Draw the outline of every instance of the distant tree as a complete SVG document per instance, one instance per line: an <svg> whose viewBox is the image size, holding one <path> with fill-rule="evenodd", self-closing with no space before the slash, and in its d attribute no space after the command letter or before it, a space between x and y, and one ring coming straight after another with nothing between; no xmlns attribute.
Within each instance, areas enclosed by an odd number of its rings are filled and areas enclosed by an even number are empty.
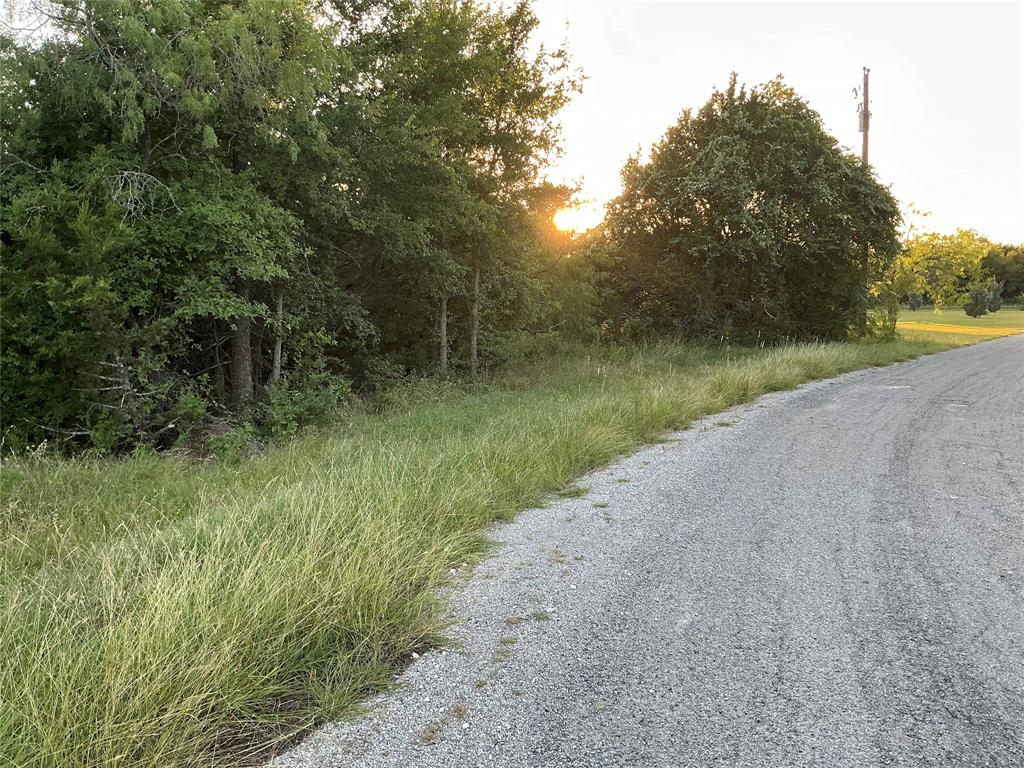
<svg viewBox="0 0 1024 768"><path fill-rule="evenodd" d="M983 273L1003 283L1003 291L1002 295L1005 300L1013 299L1024 293L1024 245L1013 245L1001 244L990 247L987 254L983 257L981 265Z"/></svg>
<svg viewBox="0 0 1024 768"><path fill-rule="evenodd" d="M610 300L607 309L614 323L634 324L658 330L737 339L842 338L859 325L866 309L868 279L883 273L899 250L896 228L900 217L895 199L854 156L845 153L823 127L820 117L779 78L750 90L739 86L734 74L726 90L713 93L708 103L695 113L687 110L654 148L649 162L631 158L623 170L624 193L611 204L604 234L604 250L599 260Z"/></svg>
<svg viewBox="0 0 1024 768"><path fill-rule="evenodd" d="M911 291L906 294L904 301L905 304L909 310L914 311L921 309L924 304L924 297L919 291Z"/></svg>
<svg viewBox="0 0 1024 768"><path fill-rule="evenodd" d="M1002 305L1002 284L991 278L984 278L975 282L969 287L964 305L965 313L972 317L978 317L988 313L998 311Z"/></svg>
<svg viewBox="0 0 1024 768"><path fill-rule="evenodd" d="M923 303L921 282L911 265L912 261L908 251L904 246L887 268L875 281L871 287L871 294L878 302L883 311L880 321L880 333L883 337L890 338L896 335L898 317L902 302L906 300L910 309L919 308Z"/></svg>
<svg viewBox="0 0 1024 768"><path fill-rule="evenodd" d="M981 280L981 262L989 248L990 243L971 230L958 230L955 234L923 233L909 239L905 244L905 256L896 263L897 268L906 272L914 290L927 294L937 309L964 304L972 287Z"/></svg>

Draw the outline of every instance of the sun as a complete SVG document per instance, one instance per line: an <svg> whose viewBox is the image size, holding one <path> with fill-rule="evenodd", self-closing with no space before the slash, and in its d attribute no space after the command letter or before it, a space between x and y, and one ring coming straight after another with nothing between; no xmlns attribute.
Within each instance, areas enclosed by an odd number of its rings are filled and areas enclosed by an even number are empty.
<svg viewBox="0 0 1024 768"><path fill-rule="evenodd" d="M556 228L564 232L577 233L586 231L597 225L603 219L603 211L599 206L593 205L573 206L563 208L556 212L553 218L553 222Z"/></svg>

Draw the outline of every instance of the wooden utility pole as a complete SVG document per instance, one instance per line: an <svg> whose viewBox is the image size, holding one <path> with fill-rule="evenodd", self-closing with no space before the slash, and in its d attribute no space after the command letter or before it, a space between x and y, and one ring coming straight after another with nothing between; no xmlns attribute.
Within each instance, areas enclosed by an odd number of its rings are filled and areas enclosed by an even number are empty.
<svg viewBox="0 0 1024 768"><path fill-rule="evenodd" d="M860 129L862 133L862 161L864 165L868 165L869 161L869 133L871 112L870 111L869 88L869 75L870 71L868 67L863 67L863 98L860 108Z"/></svg>

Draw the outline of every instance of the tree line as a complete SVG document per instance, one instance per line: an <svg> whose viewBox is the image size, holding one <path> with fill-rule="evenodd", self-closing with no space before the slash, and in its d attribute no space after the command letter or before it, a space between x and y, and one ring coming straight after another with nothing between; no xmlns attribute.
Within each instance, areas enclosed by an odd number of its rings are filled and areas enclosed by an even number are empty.
<svg viewBox="0 0 1024 768"><path fill-rule="evenodd" d="M902 249L872 287L874 295L885 312L885 322L890 331L894 329L901 308L918 309L927 304L939 310L962 307L969 316L979 316L996 311L1005 303L1016 303L1024 308L1024 246L994 243L972 230L961 229L952 234L907 231Z"/></svg>
<svg viewBox="0 0 1024 768"><path fill-rule="evenodd" d="M56 0L43 7L52 33L40 45L4 39L3 172L4 423L9 444L65 435L109 446L166 429L171 436L213 411L242 413L253 408L276 386L280 395L375 381L399 369L425 368L438 359L444 374L453 336L464 337L466 366L475 371L483 354L480 338L494 327L528 325L545 311L538 274L554 239L540 224L568 198L569 190L538 182L538 171L557 145L556 114L579 84L565 52L530 45L537 20L526 1L504 8L465 2L296 1L144 0Z"/></svg>
<svg viewBox="0 0 1024 768"><path fill-rule="evenodd" d="M123 450L142 443L161 447L222 421L288 432L359 390L370 390L407 373L472 373L497 360L520 334L553 333L593 340L669 334L739 342L845 337L863 331L870 288L900 253L898 207L890 192L825 130L819 116L780 79L749 89L732 80L697 111L685 111L647 158L635 157L623 169L624 189L601 226L576 240L554 229L551 217L572 198L573 189L544 181L545 164L559 149L558 113L582 84L565 48L547 49L533 40L538 20L527 0L507 6L449 0L49 0L43 39L0 39L2 62L2 328L0 413L6 449L60 440L65 446Z"/></svg>

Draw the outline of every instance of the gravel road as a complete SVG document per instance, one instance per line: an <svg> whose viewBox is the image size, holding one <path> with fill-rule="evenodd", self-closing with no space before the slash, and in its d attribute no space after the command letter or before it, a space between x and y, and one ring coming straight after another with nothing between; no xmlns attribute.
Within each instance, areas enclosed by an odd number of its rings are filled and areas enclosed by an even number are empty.
<svg viewBox="0 0 1024 768"><path fill-rule="evenodd" d="M709 419L580 480L587 494L523 513L514 522L494 527L495 555L464 575L452 596L457 647L426 654L408 668L397 691L373 699L369 717L325 726L274 763L279 768L346 766L419 768L601 766L826 766L1024 766L1024 334L778 393Z"/></svg>

